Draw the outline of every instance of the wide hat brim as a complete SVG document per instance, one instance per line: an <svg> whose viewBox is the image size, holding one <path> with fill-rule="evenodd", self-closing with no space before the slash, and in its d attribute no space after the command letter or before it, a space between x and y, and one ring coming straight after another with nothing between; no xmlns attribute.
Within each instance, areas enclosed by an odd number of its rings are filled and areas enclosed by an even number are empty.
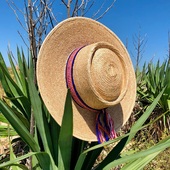
<svg viewBox="0 0 170 170"><path fill-rule="evenodd" d="M126 49L122 43L116 35L110 30L106 27L100 23L91 19L82 17L75 17L66 20L58 24L48 35L44 41L41 47L38 58L37 65L37 79L40 93L45 104L50 113L59 125L61 125L64 109L67 91L66 81L65 76L65 72L66 64L68 57L73 50L79 47L90 44L100 42L100 41L109 43L113 45L115 49L117 49L122 56L128 70L129 79L126 93L124 97L119 104L112 107L107 108L107 111L111 116L114 121L114 127L117 132L122 127L130 116L131 113L134 106L136 95L136 82L134 70L130 58ZM73 135L78 138L83 140L90 141L97 141L95 126L96 114L80 107L72 100L73 114Z"/></svg>

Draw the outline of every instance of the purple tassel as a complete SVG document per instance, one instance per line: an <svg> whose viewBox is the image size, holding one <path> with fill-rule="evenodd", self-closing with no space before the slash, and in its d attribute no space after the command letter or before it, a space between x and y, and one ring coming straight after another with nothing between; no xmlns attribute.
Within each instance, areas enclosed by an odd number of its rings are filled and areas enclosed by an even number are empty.
<svg viewBox="0 0 170 170"><path fill-rule="evenodd" d="M106 111L106 109L102 109L104 110L101 110L101 112L97 113L96 120L96 130L97 138L99 143L102 143L109 140L109 139L113 139L116 138L116 133L114 129L114 123L111 117Z"/></svg>

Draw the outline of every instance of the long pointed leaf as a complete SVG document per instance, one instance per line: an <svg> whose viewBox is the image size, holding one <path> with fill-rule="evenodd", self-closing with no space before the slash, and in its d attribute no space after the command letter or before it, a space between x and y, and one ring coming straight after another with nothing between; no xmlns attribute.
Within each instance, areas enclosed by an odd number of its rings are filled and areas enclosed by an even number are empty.
<svg viewBox="0 0 170 170"><path fill-rule="evenodd" d="M158 103L158 102L160 99L165 89L165 87L155 99L151 105L149 106L145 112L132 127L130 131L131 132L137 129L140 129L141 127L147 119L154 109ZM131 135L130 133L127 143L134 137L136 133L132 133Z"/></svg>
<svg viewBox="0 0 170 170"><path fill-rule="evenodd" d="M82 154L80 155L75 167L74 170L78 170L82 169L83 164L85 159L87 155L87 152L86 154Z"/></svg>
<svg viewBox="0 0 170 170"><path fill-rule="evenodd" d="M104 148L99 148L94 151L90 152L89 151L84 162L83 163L82 169L88 170L92 168L93 167L95 163L97 158L98 158L101 153L103 149ZM81 169L80 167L79 169Z"/></svg>
<svg viewBox="0 0 170 170"><path fill-rule="evenodd" d="M12 126L20 136L23 140L24 141L26 142L31 149L31 150L35 152L39 152L40 150L39 146L37 144L34 139L30 134L28 130L22 122L15 114L11 108L2 101L0 99L0 110L4 115L8 121L9 121ZM43 159L45 158L40 155L37 155L37 159L38 159L40 164L42 167L43 168L44 166L47 167L47 165L44 165L45 160Z"/></svg>
<svg viewBox="0 0 170 170"><path fill-rule="evenodd" d="M67 96L66 99L64 113L61 127L59 137L59 151L58 162L58 166L60 170L68 170L70 169L71 153L72 142L73 126L73 118L72 107L70 91L68 90Z"/></svg>
<svg viewBox="0 0 170 170"><path fill-rule="evenodd" d="M28 76L28 82L31 102L35 119L36 123L37 126L42 140L45 151L49 154L51 160L51 164L54 169L55 165L53 158L52 157L53 154L52 145L52 143L49 128L47 119L43 111L42 102L39 95L34 83L31 76L32 75Z"/></svg>
<svg viewBox="0 0 170 170"><path fill-rule="evenodd" d="M107 170L112 168L118 165L131 161L136 160L140 158L144 158L149 155L152 154L156 153L157 152L162 151L169 147L170 147L170 137L168 137L168 138L164 140L152 147L144 151L137 152L137 153L126 156L112 162L103 168L103 170Z"/></svg>
<svg viewBox="0 0 170 170"><path fill-rule="evenodd" d="M18 62L19 70L21 83L22 85L23 92L27 98L28 96L29 98L28 91L28 85L26 79L27 78L26 69L25 70L26 66L28 69L28 67L24 59L25 59L25 57L23 54L23 59L21 58L21 54L17 46L17 50Z"/></svg>
<svg viewBox="0 0 170 170"><path fill-rule="evenodd" d="M128 139L128 135L127 137L123 138L111 151L103 161L97 166L96 170L100 170L102 169L108 164L116 159L117 159L120 154L120 153L123 149Z"/></svg>
<svg viewBox="0 0 170 170"><path fill-rule="evenodd" d="M0 79L5 92L6 92L7 96L13 98L17 98L15 99L17 100L11 100L12 103L27 117L31 116L29 115L31 108L30 110L30 105L29 101L24 95L21 90L18 86L14 81L9 73L6 69L4 65L0 62ZM19 99L16 99L18 98L19 96Z"/></svg>
<svg viewBox="0 0 170 170"><path fill-rule="evenodd" d="M54 155L53 158L56 165L58 166L58 141L60 129L60 127L55 120L51 117L50 120L50 128L51 138L53 146Z"/></svg>
<svg viewBox="0 0 170 170"><path fill-rule="evenodd" d="M147 157L141 158L140 158L127 164L122 168L120 169L123 170L141 170L151 161L162 151L157 151L159 152L156 152L146 156Z"/></svg>
<svg viewBox="0 0 170 170"><path fill-rule="evenodd" d="M10 53L9 51L8 57L10 62L11 67L15 80L16 81L18 86L19 86L20 89L22 89L22 87L19 75L16 69L16 66L15 66Z"/></svg>
<svg viewBox="0 0 170 170"><path fill-rule="evenodd" d="M14 155L13 149L11 143L10 144L10 161L13 160L17 159L16 158L15 153ZM22 170L20 168L16 166L12 166L12 170ZM18 162L17 161L17 163L18 163Z"/></svg>
<svg viewBox="0 0 170 170"><path fill-rule="evenodd" d="M0 110L3 114L13 127L16 131L26 143L30 146L33 151L39 151L39 147L32 137L27 129L20 119L16 116L12 109L2 101L0 99Z"/></svg>
<svg viewBox="0 0 170 170"><path fill-rule="evenodd" d="M101 151L98 154L98 150L102 150L102 148L100 148L94 152L88 152L88 154L84 154L84 155L81 154L87 146L88 147L89 147L89 143L76 138L73 138L72 154L72 158L71 163L73 165L75 165L70 168L76 170L82 169L84 170L89 169L88 166L92 167L91 164L95 165L94 164L95 161L99 155ZM94 146L96 143L97 142L92 142L90 145ZM98 155L96 156L97 155L92 155L94 154L93 153ZM89 156L86 156L87 155Z"/></svg>
<svg viewBox="0 0 170 170"><path fill-rule="evenodd" d="M27 154L16 158L16 159L11 160L7 162L0 164L0 169L5 167L14 165L22 168L22 165L16 164L18 162L25 159L31 157L29 156L37 155L38 157L42 157L40 158L45 161L41 162L44 164L42 166L44 170L52 170L54 169L50 169L50 160L48 154L43 152L31 152Z"/></svg>

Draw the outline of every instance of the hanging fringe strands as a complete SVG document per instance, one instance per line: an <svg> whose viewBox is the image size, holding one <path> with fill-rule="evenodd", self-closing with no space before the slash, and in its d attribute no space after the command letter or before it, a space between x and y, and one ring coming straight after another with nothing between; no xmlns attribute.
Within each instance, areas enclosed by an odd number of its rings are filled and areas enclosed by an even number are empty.
<svg viewBox="0 0 170 170"><path fill-rule="evenodd" d="M104 110L101 110L101 112L97 113L96 118L96 132L97 138L99 143L102 143L109 140L109 139L113 139L117 137L116 132L114 129L114 123L111 117L106 111L106 109L102 109Z"/></svg>

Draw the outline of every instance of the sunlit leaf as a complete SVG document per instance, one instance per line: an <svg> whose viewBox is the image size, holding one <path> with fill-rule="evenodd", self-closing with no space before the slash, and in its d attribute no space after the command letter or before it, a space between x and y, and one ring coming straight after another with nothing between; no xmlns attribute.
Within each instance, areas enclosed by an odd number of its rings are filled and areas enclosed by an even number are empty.
<svg viewBox="0 0 170 170"><path fill-rule="evenodd" d="M67 95L66 99L64 113L62 121L62 123L59 136L58 151L59 152L58 159L58 168L61 170L69 170L70 166L71 157L72 145L72 141L73 135L72 137L73 131L73 115L72 110L71 95L69 89Z"/></svg>
<svg viewBox="0 0 170 170"><path fill-rule="evenodd" d="M108 170L118 165L120 165L124 163L126 163L130 161L136 160L140 158L145 159L146 156L153 154L157 152L165 150L166 148L170 147L170 137L166 138L168 139L163 140L154 146L146 150L138 152L134 154L129 155L116 160L110 163L102 169L104 170Z"/></svg>

